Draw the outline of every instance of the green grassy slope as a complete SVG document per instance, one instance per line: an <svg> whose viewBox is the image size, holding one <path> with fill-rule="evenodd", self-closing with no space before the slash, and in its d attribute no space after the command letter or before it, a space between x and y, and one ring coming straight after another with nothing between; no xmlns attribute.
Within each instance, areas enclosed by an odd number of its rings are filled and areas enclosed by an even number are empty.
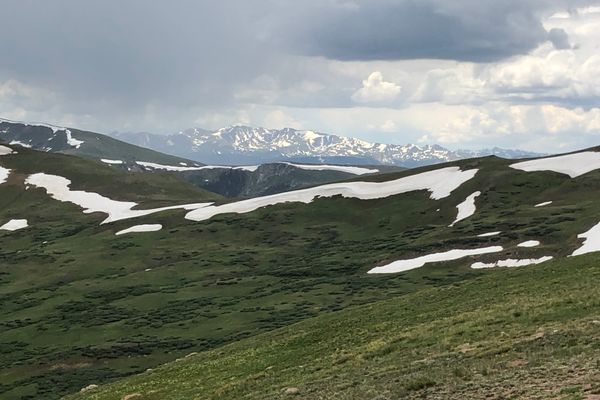
<svg viewBox="0 0 600 400"><path fill-rule="evenodd" d="M471 259L438 264L395 275L366 275L367 270L382 263L458 247L479 247L502 243L506 251L477 260L513 257L567 256L582 243L577 236L598 222L600 170L575 179L554 173L527 173L507 168L509 162L492 157L455 163L465 168L481 168L478 174L445 199L433 202L425 191L368 201L339 198L319 199L308 205L291 203L270 207L246 214L223 215L198 223L184 220L180 210L99 227L102 216L83 215L77 207L48 199L42 190L23 190L24 174L44 170L71 178L76 186L121 199L164 204L179 192L176 203L208 198L197 189L161 174L127 174L96 164L98 177L85 167L91 162L67 156L45 154L43 163L24 150L18 155L0 156L0 164L17 170L6 184L0 185L0 219L29 218L31 227L18 232L0 232L0 366L0 399L56 398L92 383L99 384L146 370L194 351L205 351L312 317L429 288L447 285L487 275L490 271L470 270ZM475 215L449 229L458 204L476 190L482 190ZM116 237L115 231L140 223L161 223L165 228L158 232ZM420 169L362 179L385 181L425 170ZM532 238L543 241L538 248L518 248L515 244ZM477 238L477 234L495 230L504 231L499 237ZM532 205L552 199L553 205L536 209Z"/></svg>
<svg viewBox="0 0 600 400"><path fill-rule="evenodd" d="M296 388L301 399L396 399L400 398L479 399L490 398L583 399L600 393L600 256L594 255L569 259L523 268L490 271L479 278L453 285L429 289L383 301L321 316L207 352L195 354L145 373L68 398L73 399L106 400L119 399L137 393L140 400L177 399L286 399L285 389Z"/></svg>

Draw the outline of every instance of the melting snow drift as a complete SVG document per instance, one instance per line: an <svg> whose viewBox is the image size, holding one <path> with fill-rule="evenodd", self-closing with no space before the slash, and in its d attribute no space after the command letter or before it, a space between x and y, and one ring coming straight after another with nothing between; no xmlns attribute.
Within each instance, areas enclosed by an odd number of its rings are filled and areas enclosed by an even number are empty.
<svg viewBox="0 0 600 400"><path fill-rule="evenodd" d="M518 244L517 246L526 248L535 247L540 245L540 242L536 240L530 240Z"/></svg>
<svg viewBox="0 0 600 400"><path fill-rule="evenodd" d="M10 170L2 167L0 165L0 184L4 183L7 179L10 174Z"/></svg>
<svg viewBox="0 0 600 400"><path fill-rule="evenodd" d="M510 165L511 168L518 169L529 172L536 171L544 171L548 170L568 175L572 178L574 178L594 170L600 168L600 152L587 151L579 153L572 154L554 157L544 158L521 162Z"/></svg>
<svg viewBox="0 0 600 400"><path fill-rule="evenodd" d="M500 231L496 231L492 232L489 232L477 235L477 237L489 237L498 235L502 232Z"/></svg>
<svg viewBox="0 0 600 400"><path fill-rule="evenodd" d="M102 162L107 164L116 165L120 165L124 163L122 160L117 160L105 159L101 159Z"/></svg>
<svg viewBox="0 0 600 400"><path fill-rule="evenodd" d="M2 145L0 145L0 156L12 154L13 152L14 151L10 148Z"/></svg>
<svg viewBox="0 0 600 400"><path fill-rule="evenodd" d="M482 194L480 191L476 191L465 199L466 200L457 205L458 213L456 219L448 226L452 227L458 222L467 218L471 216L475 213L476 209L475 202L475 198Z"/></svg>
<svg viewBox="0 0 600 400"><path fill-rule="evenodd" d="M29 176L24 183L41 188L44 188L51 197L59 201L68 202L78 205L84 209L84 213L102 212L109 215L102 223L106 223L153 214L162 211L177 209L193 210L210 205L211 203L203 203L179 205L152 209L138 210L132 210L138 204L134 202L126 202L113 200L96 193L83 191L74 191L69 188L71 181L63 177L59 176L42 173L38 173Z"/></svg>
<svg viewBox="0 0 600 400"><path fill-rule="evenodd" d="M194 171L208 169L235 169L244 170L252 172L258 168L258 165L252 166L208 166L210 165L192 167L184 166L172 166L140 161L135 161L139 165L148 168L170 171L184 172L185 171Z"/></svg>
<svg viewBox="0 0 600 400"><path fill-rule="evenodd" d="M286 162L283 164L287 164L298 168L308 170L330 170L344 172L356 175L370 174L379 172L379 169L372 169L361 167L348 166L328 165L321 165L299 164Z"/></svg>
<svg viewBox="0 0 600 400"><path fill-rule="evenodd" d="M585 240L582 246L573 252L572 255L575 256L600 251L600 223L599 223L593 227L589 230L583 233L578 235L578 238L584 238Z"/></svg>
<svg viewBox="0 0 600 400"><path fill-rule="evenodd" d="M8 222L1 226L0 225L0 230L13 231L15 231L28 227L28 221L25 219L13 219Z"/></svg>
<svg viewBox="0 0 600 400"><path fill-rule="evenodd" d="M216 215L227 213L246 213L267 206L289 202L311 203L316 197L330 197L340 195L347 198L356 198L364 200L383 198L412 191L427 190L431 193L430 198L436 200L449 196L452 191L475 176L477 169L461 171L459 167L449 167L409 176L394 180L382 182L346 182L329 184L316 187L249 199L221 205L204 207L190 212L186 215L186 219L197 221L207 220Z"/></svg>
<svg viewBox="0 0 600 400"><path fill-rule="evenodd" d="M141 225L137 225L120 231L115 234L117 235L121 235L129 233L133 233L150 232L160 231L162 229L162 225L160 224L143 224Z"/></svg>
<svg viewBox="0 0 600 400"><path fill-rule="evenodd" d="M548 202L543 202L535 205L534 207L543 207L549 205L553 203L552 201L546 201Z"/></svg>
<svg viewBox="0 0 600 400"><path fill-rule="evenodd" d="M491 263L487 263L477 262L471 265L471 269L479 269L499 267L517 267L538 264L551 260L554 257L550 256L546 256L536 259L511 259L499 260L495 262Z"/></svg>
<svg viewBox="0 0 600 400"><path fill-rule="evenodd" d="M395 261L389 264L371 269L368 273L370 274L381 273L393 273L402 272L422 267L427 263L456 260L468 256L485 254L502 251L504 247L498 246L491 246L489 247L474 249L455 249L440 253L435 253L411 259L401 260Z"/></svg>

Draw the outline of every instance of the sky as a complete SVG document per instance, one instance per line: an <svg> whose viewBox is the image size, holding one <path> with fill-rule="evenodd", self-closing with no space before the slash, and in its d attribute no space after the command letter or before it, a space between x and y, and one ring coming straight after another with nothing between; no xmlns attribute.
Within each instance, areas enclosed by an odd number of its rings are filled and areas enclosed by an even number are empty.
<svg viewBox="0 0 600 400"><path fill-rule="evenodd" d="M496 146L543 152L568 151L600 144L600 0L451 0L167 0L52 0L0 0L3 17L0 26L0 117L31 122L45 122L101 132L115 131L173 133L191 127L212 129L239 124L277 129L287 127L306 129L386 143L438 144L450 148L483 148Z"/></svg>

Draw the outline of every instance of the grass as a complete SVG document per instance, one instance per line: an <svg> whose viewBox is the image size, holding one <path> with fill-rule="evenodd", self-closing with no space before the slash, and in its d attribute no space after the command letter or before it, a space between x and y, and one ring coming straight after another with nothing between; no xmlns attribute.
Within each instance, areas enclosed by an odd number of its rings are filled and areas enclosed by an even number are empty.
<svg viewBox="0 0 600 400"><path fill-rule="evenodd" d="M491 272L481 277L449 286L427 289L391 299L320 316L213 350L190 356L133 377L67 398L94 400L120 399L129 394L139 393L139 400L170 399L279 399L286 388L298 388L301 399L494 398L566 399L575 394L583 396L600 393L600 256L593 255L562 260L531 267Z"/></svg>
<svg viewBox="0 0 600 400"><path fill-rule="evenodd" d="M501 244L506 251L477 259L490 262L496 257L536 258L547 254L559 257L569 254L582 243L576 236L598 222L598 172L572 180L554 173L524 173L507 168L507 161L491 158L458 162L463 168L480 168L478 175L447 198L434 202L425 191L369 201L339 198L319 199L308 205L288 203L240 215L222 215L198 224L183 219L183 212L177 211L100 226L103 215L85 215L74 205L50 200L43 190L24 190L22 183L27 173L51 172L72 179L74 188L95 191L115 199L139 201L144 207L222 198L184 183L169 174L129 174L93 162L66 155L42 154L23 149L18 155L2 156L1 165L15 170L8 183L0 185L0 219L27 218L31 227L22 231L0 233L0 387L1 399L54 399L88 385L109 382L153 368L193 352L209 351L304 320L432 288L442 288L488 275L490 271L470 270L471 259L433 265L401 274L378 276L365 274L371 267L394 260L457 247L467 248ZM456 205L475 190L482 190L476 215L451 228L446 227L456 216ZM163 223L163 231L115 237L114 232L139 223ZM529 238L543 241L538 248L517 248L516 244ZM411 378L415 388L436 379L418 374ZM393 179L412 172L403 172L363 178L371 180ZM477 239L476 234L502 229L501 236ZM374 354L394 354L394 348L374 345ZM553 205L536 209L532 205L553 199ZM513 318L522 318L524 309L509 310ZM469 373L459 368L452 376ZM506 270L493 275L501 279Z"/></svg>

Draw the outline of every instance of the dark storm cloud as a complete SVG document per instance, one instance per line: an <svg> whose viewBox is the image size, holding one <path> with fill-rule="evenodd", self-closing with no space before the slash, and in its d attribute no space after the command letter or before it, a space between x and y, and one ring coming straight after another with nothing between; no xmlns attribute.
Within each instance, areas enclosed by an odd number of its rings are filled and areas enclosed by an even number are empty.
<svg viewBox="0 0 600 400"><path fill-rule="evenodd" d="M12 81L50 93L47 115L57 120L68 114L102 121L104 127L131 119L131 123L149 118L166 126L178 125L178 118L184 127L199 114L235 109L240 103L291 104L333 107L351 104L349 98L360 82L352 82L327 70L327 59L348 60L393 60L423 58L482 61L491 61L527 52L543 41L551 40L558 49L570 45L564 30L545 31L539 20L556 9L575 7L573 1L553 0L396 0L301 0L52 0L0 0L0 83ZM260 82L275 82L275 93L263 97L277 99L270 103L262 100L260 94L265 92ZM31 111L35 106L14 94L15 101L7 106ZM305 82L317 82L325 88L314 92L297 89ZM306 60L305 55L325 58Z"/></svg>
<svg viewBox="0 0 600 400"><path fill-rule="evenodd" d="M568 46L568 38L564 30L554 29L550 32L545 31L540 19L542 15L565 6L566 2L519 0L496 1L476 0L409 0L403 1L371 0L367 1L337 1L321 2L313 7L299 10L295 19L310 22L289 26L289 35L284 37L288 45L301 53L341 60L400 60L424 58L482 62L492 62L514 55L527 53L544 41L551 40L559 49Z"/></svg>
<svg viewBox="0 0 600 400"><path fill-rule="evenodd" d="M228 101L232 87L237 83L250 79L266 69L273 54L257 39L248 21L260 21L261 13L256 14L250 7L238 8L238 2L189 1L181 0L159 2L142 0L106 1L61 0L51 1L10 0L2 2L3 16L0 25L0 76L50 88L72 97L117 99L126 106L140 99L167 101L174 105L187 103L192 100L212 104Z"/></svg>

